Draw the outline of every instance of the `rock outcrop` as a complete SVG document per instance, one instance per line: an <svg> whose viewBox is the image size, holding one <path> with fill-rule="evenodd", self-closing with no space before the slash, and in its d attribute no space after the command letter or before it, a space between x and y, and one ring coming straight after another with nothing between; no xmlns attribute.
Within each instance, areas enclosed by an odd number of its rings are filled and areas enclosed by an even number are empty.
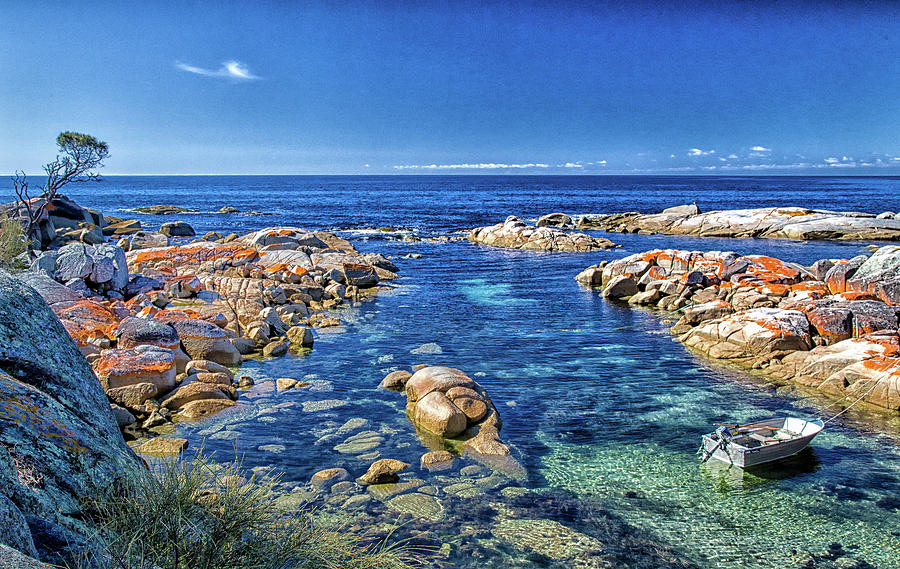
<svg viewBox="0 0 900 569"><path fill-rule="evenodd" d="M892 410L900 409L900 338L898 334L900 299L895 295L900 278L900 246L885 246L869 257L819 260L809 268L759 255L740 256L733 252L656 250L634 255L587 269L576 277L582 284L603 288L605 297L682 313L672 330L685 345L710 357L759 370L772 378L796 382L851 401L860 398L875 406Z"/></svg>
<svg viewBox="0 0 900 569"><path fill-rule="evenodd" d="M440 366L427 366L416 371L405 381L406 407L407 416L420 431L426 434L425 439L437 437L441 445L449 444L491 467L513 478L524 478L524 469L510 454L510 447L500 440L499 432L502 425L498 411L483 388L459 369Z"/></svg>
<svg viewBox="0 0 900 569"><path fill-rule="evenodd" d="M701 213L696 206L680 206L655 214L645 214L634 212L578 219L578 227L598 227L608 231L675 234L717 237L762 237L804 240L900 240L900 220L894 217L854 212L839 212L791 207L766 208L716 211Z"/></svg>
<svg viewBox="0 0 900 569"><path fill-rule="evenodd" d="M30 556L54 563L69 550L77 550L90 536L83 522L82 498L114 483L125 469L141 467L139 461L124 442L106 396L85 358L49 307L36 291L0 271L0 433L0 542Z"/></svg>
<svg viewBox="0 0 900 569"><path fill-rule="evenodd" d="M48 204L44 198L35 198L30 201L31 210L36 212L43 206L42 214L37 220L36 237L42 248L59 247L69 242L75 241L87 244L95 244L102 243L106 224L104 217L100 212L79 206L72 200L61 194L57 194ZM0 214L10 217L25 219L27 215L25 209L17 203L0 204Z"/></svg>
<svg viewBox="0 0 900 569"><path fill-rule="evenodd" d="M614 243L606 239L593 237L582 233L573 233L564 231L555 227L545 226L534 227L528 225L517 217L511 216L502 223L491 226L475 228L468 235L468 240L490 246L507 248L549 252L582 252L617 247Z"/></svg>

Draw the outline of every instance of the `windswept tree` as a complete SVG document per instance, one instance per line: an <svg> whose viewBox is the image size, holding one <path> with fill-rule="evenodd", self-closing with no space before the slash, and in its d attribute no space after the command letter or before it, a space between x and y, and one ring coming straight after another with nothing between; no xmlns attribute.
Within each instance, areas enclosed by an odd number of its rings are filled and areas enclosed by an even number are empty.
<svg viewBox="0 0 900 569"><path fill-rule="evenodd" d="M99 170L108 156L109 149L107 144L90 135L67 131L57 137L58 154L55 160L42 167L47 176L46 183L38 187L40 193L36 196L32 197L25 171L17 171L13 177L14 189L17 196L17 215L24 217L25 233L29 239L35 237L39 223L49 202L53 200L60 189L67 184L100 180Z"/></svg>

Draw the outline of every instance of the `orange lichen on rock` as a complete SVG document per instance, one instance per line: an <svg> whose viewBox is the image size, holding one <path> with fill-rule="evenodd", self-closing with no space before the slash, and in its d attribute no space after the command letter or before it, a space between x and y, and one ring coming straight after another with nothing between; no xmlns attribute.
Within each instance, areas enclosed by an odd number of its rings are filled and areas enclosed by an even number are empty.
<svg viewBox="0 0 900 569"><path fill-rule="evenodd" d="M156 350L140 352L133 349L111 349L103 351L95 369L100 376L126 376L155 375L167 373L175 368L174 356L171 351Z"/></svg>
<svg viewBox="0 0 900 569"><path fill-rule="evenodd" d="M33 394L26 392L24 386L5 373L0 372L0 422L22 425L39 433L43 437L57 442L67 451L77 455L87 450L78 436L66 425L57 418L54 413L48 410L45 404L39 404L32 399Z"/></svg>
<svg viewBox="0 0 900 569"><path fill-rule="evenodd" d="M900 358L894 357L889 357L886 355L878 355L863 361L862 365L867 368L874 371L888 373L891 375L900 375Z"/></svg>
<svg viewBox="0 0 900 569"><path fill-rule="evenodd" d="M803 216L808 215L814 214L815 212L809 210L801 209L780 209L773 212L781 215L791 217Z"/></svg>
<svg viewBox="0 0 900 569"><path fill-rule="evenodd" d="M777 283L768 283L758 288L764 294L778 296L783 296L787 294L792 290L790 285L781 284Z"/></svg>
<svg viewBox="0 0 900 569"><path fill-rule="evenodd" d="M239 245L222 245L210 246L189 245L185 246L178 246L161 249L141 251L134 255L130 260L138 264L153 263L163 261L167 261L177 264L194 264L220 260L238 261L240 263L249 262L258 258L259 254L256 250Z"/></svg>
<svg viewBox="0 0 900 569"><path fill-rule="evenodd" d="M746 270L747 273L758 277L770 283L791 284L799 281L802 273L797 269L790 266L778 259L771 257L759 255L750 255L742 258L752 261L751 265Z"/></svg>
<svg viewBox="0 0 900 569"><path fill-rule="evenodd" d="M829 294L827 286L823 283L819 281L806 281L789 286L791 291L817 293L825 296Z"/></svg>
<svg viewBox="0 0 900 569"><path fill-rule="evenodd" d="M870 335L865 338L866 341L876 344L884 348L884 350L880 355L887 357L897 357L900 353L900 338L893 336Z"/></svg>
<svg viewBox="0 0 900 569"><path fill-rule="evenodd" d="M83 300L55 311L57 316L71 336L79 346L83 346L99 338L113 339L120 319L118 315L110 309L102 304L91 300Z"/></svg>
<svg viewBox="0 0 900 569"><path fill-rule="evenodd" d="M658 280L666 279L667 275L666 270L656 265L654 265L649 269L647 273L651 279Z"/></svg>
<svg viewBox="0 0 900 569"><path fill-rule="evenodd" d="M303 275L307 273L307 269L298 265L283 263L279 263L266 268L259 269L259 272L265 274L273 274L283 272L285 272L297 275Z"/></svg>
<svg viewBox="0 0 900 569"><path fill-rule="evenodd" d="M181 310L167 309L160 310L154 315L154 319L166 323L170 323L190 319L200 319L200 314L196 311L188 309L179 309Z"/></svg>
<svg viewBox="0 0 900 569"><path fill-rule="evenodd" d="M867 292L851 291L840 293L833 295L833 297L840 300L851 301L868 300L872 300L876 301L879 300L875 295Z"/></svg>

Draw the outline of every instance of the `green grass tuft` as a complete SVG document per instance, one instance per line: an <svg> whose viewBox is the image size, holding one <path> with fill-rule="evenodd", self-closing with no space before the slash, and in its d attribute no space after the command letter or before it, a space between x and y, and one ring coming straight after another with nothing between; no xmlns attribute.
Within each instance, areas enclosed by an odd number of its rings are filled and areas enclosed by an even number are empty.
<svg viewBox="0 0 900 569"><path fill-rule="evenodd" d="M131 473L103 496L88 502L89 519L97 529L90 550L84 552L69 568L122 569L289 569L295 568L386 569L405 569L418 566L430 553L403 543L388 545L384 540L316 527L308 511L287 511L276 505L278 477L247 475L238 463L223 465L213 463L198 453L192 458L167 461L150 470Z"/></svg>
<svg viewBox="0 0 900 569"><path fill-rule="evenodd" d="M4 216L0 218L0 268L12 272L19 272L25 270L28 266L27 262L23 259L23 255L27 250L27 243L22 225L17 219L9 218Z"/></svg>

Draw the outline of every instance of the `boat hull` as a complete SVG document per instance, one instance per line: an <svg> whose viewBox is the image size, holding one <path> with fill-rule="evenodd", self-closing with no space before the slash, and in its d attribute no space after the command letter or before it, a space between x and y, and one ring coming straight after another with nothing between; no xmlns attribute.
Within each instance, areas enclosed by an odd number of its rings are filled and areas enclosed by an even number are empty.
<svg viewBox="0 0 900 569"><path fill-rule="evenodd" d="M803 422L797 436L765 445L752 448L728 441L724 446L720 444L721 441L713 438L712 434L702 436L702 447L706 454L710 454L710 458L742 468L747 468L783 459L794 455L806 448L823 427L821 420L811 420L785 419L785 425L789 422Z"/></svg>

